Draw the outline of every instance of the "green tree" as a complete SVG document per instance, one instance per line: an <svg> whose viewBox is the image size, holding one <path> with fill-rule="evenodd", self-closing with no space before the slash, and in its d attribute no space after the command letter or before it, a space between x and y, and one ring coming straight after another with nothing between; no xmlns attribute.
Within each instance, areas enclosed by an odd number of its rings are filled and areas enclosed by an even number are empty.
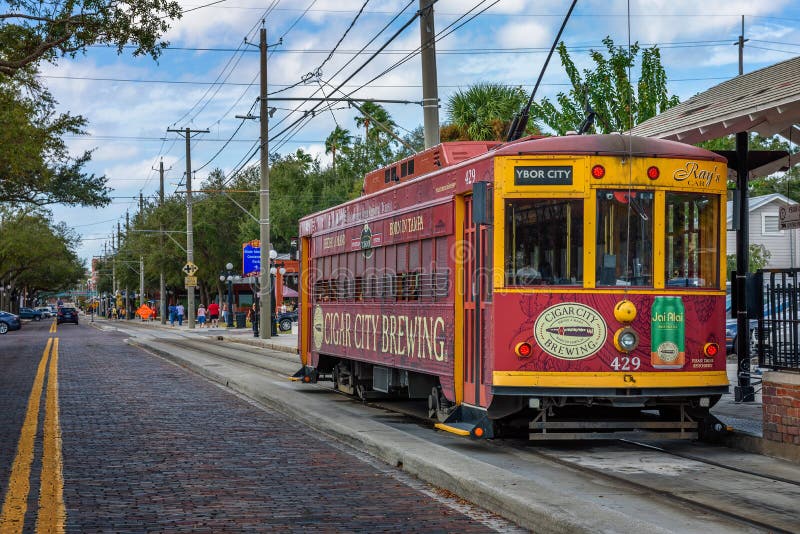
<svg viewBox="0 0 800 534"><path fill-rule="evenodd" d="M389 113L380 105L370 101L359 104L359 109L361 114L355 117L356 126L365 128L365 139L378 142L382 141L387 142L391 137L385 130L394 131L396 124ZM376 123L380 123L379 127ZM372 130L369 129L372 125Z"/></svg>
<svg viewBox="0 0 800 534"><path fill-rule="evenodd" d="M332 154L332 163L334 177L336 174L336 168L337 152L340 153L349 146L352 141L352 137L348 129L343 129L338 124L325 141L325 146L326 154Z"/></svg>
<svg viewBox="0 0 800 534"><path fill-rule="evenodd" d="M156 59L167 43L160 41L160 37L169 29L169 20L181 18L182 11L179 2L168 0L77 0L66 2L54 0L9 0L0 10L0 69L0 74L13 75L19 70L43 60L53 61L59 57L72 56L94 44L114 45L119 53L126 44L134 45L133 55L149 55Z"/></svg>
<svg viewBox="0 0 800 534"><path fill-rule="evenodd" d="M669 96L666 86L666 73L661 63L660 52L656 46L643 50L639 81L635 90L628 75L629 69L633 69L640 49L638 42L629 47L615 47L611 37L606 37L603 41L609 57L598 51L592 50L589 55L596 65L593 69L584 69L582 77L569 54L563 42L558 45L559 56L573 87L568 93L559 92L556 98L559 108L547 98L542 98L539 103L534 102L531 108L531 117L541 121L559 135L564 135L567 131L576 130L586 117L585 109L587 102L596 113L595 125L588 131L595 133L608 133L624 131L676 105L679 101L676 95Z"/></svg>
<svg viewBox="0 0 800 534"><path fill-rule="evenodd" d="M26 72L14 79L0 79L0 150L0 203L29 204L40 206L56 203L71 205L104 206L110 201L105 178L83 172L83 166L90 160L91 152L87 151L76 158L71 157L62 136L84 134L85 118L67 113L60 114L55 111L55 102L49 92L37 83L33 76Z"/></svg>
<svg viewBox="0 0 800 534"><path fill-rule="evenodd" d="M79 243L78 237L64 224L53 224L48 213L41 211L24 212L7 210L0 213L0 280L10 281L15 288L23 289L29 296L41 291L57 291L72 288L84 278L84 265L77 256L76 249Z"/></svg>
<svg viewBox="0 0 800 534"><path fill-rule="evenodd" d="M445 107L448 123L443 126L441 135L442 141L469 140L504 140L511 122L527 101L527 96L521 87L512 87L491 83L479 83L463 91L459 90L449 96ZM537 130L532 123L529 128L530 133Z"/></svg>
<svg viewBox="0 0 800 534"><path fill-rule="evenodd" d="M763 244L751 244L749 247L749 272L755 272L758 270L766 267L772 254ZM727 270L727 278L731 279L731 273L736 270L736 254L730 254L726 256Z"/></svg>

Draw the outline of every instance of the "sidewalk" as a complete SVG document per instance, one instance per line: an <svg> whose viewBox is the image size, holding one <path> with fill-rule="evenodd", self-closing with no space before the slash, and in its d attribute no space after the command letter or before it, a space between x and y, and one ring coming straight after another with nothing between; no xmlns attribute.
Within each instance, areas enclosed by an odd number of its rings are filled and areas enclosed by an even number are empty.
<svg viewBox="0 0 800 534"><path fill-rule="evenodd" d="M255 338L251 328L244 328L226 327L222 322L218 328L205 327L201 328L196 324L194 329L190 329L186 320L180 325L176 322L173 327L168 322L161 324L160 320L143 321L138 318L127 320L118 320L95 316L93 321L120 325L131 324L201 336L213 336L226 340L274 350L297 354L297 324L293 326L292 332L279 332L277 336L272 336L268 339Z"/></svg>

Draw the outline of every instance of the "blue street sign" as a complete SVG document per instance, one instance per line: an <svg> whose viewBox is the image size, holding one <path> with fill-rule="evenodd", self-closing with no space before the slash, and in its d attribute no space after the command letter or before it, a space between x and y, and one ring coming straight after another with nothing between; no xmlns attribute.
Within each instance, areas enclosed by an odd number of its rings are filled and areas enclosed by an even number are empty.
<svg viewBox="0 0 800 534"><path fill-rule="evenodd" d="M258 276L260 273L260 242L257 240L256 240L243 244L243 254L242 252L243 263L242 272L244 277L253 276Z"/></svg>

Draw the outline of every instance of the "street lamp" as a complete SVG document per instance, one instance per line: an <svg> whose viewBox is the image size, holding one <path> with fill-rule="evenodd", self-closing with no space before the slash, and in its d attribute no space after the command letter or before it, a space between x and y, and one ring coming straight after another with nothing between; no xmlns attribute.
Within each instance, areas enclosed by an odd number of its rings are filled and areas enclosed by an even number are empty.
<svg viewBox="0 0 800 534"><path fill-rule="evenodd" d="M278 254L275 250L270 250L269 254L270 262L270 304L270 319L272 335L278 335L275 318L277 314L277 280L276 276L278 272L283 276L286 272L283 262L275 262Z"/></svg>
<svg viewBox="0 0 800 534"><path fill-rule="evenodd" d="M226 318L226 326L230 328L233 327L233 312L232 287L234 280L238 280L240 277L233 272L233 264L228 262L225 266L225 272L219 276L220 282L227 282L227 302L228 312Z"/></svg>

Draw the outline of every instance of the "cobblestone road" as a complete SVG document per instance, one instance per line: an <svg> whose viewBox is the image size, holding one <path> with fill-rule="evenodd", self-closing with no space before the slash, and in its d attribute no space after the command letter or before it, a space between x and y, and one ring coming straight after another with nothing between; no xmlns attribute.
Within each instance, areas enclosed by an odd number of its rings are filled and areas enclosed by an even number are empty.
<svg viewBox="0 0 800 534"><path fill-rule="evenodd" d="M4 497L31 386L48 337L59 337L58 380L63 459L63 490L67 532L193 532L290 531L485 532L493 528L504 529L504 523L469 507L462 507L393 469L354 454L340 444L326 440L280 414L271 413L158 358L124 344L122 335L100 332L88 326L60 325L56 333L48 333L46 322L0 339L0 392L0 485ZM31 471L31 487L24 530L32 533L36 518L42 447L37 444Z"/></svg>

